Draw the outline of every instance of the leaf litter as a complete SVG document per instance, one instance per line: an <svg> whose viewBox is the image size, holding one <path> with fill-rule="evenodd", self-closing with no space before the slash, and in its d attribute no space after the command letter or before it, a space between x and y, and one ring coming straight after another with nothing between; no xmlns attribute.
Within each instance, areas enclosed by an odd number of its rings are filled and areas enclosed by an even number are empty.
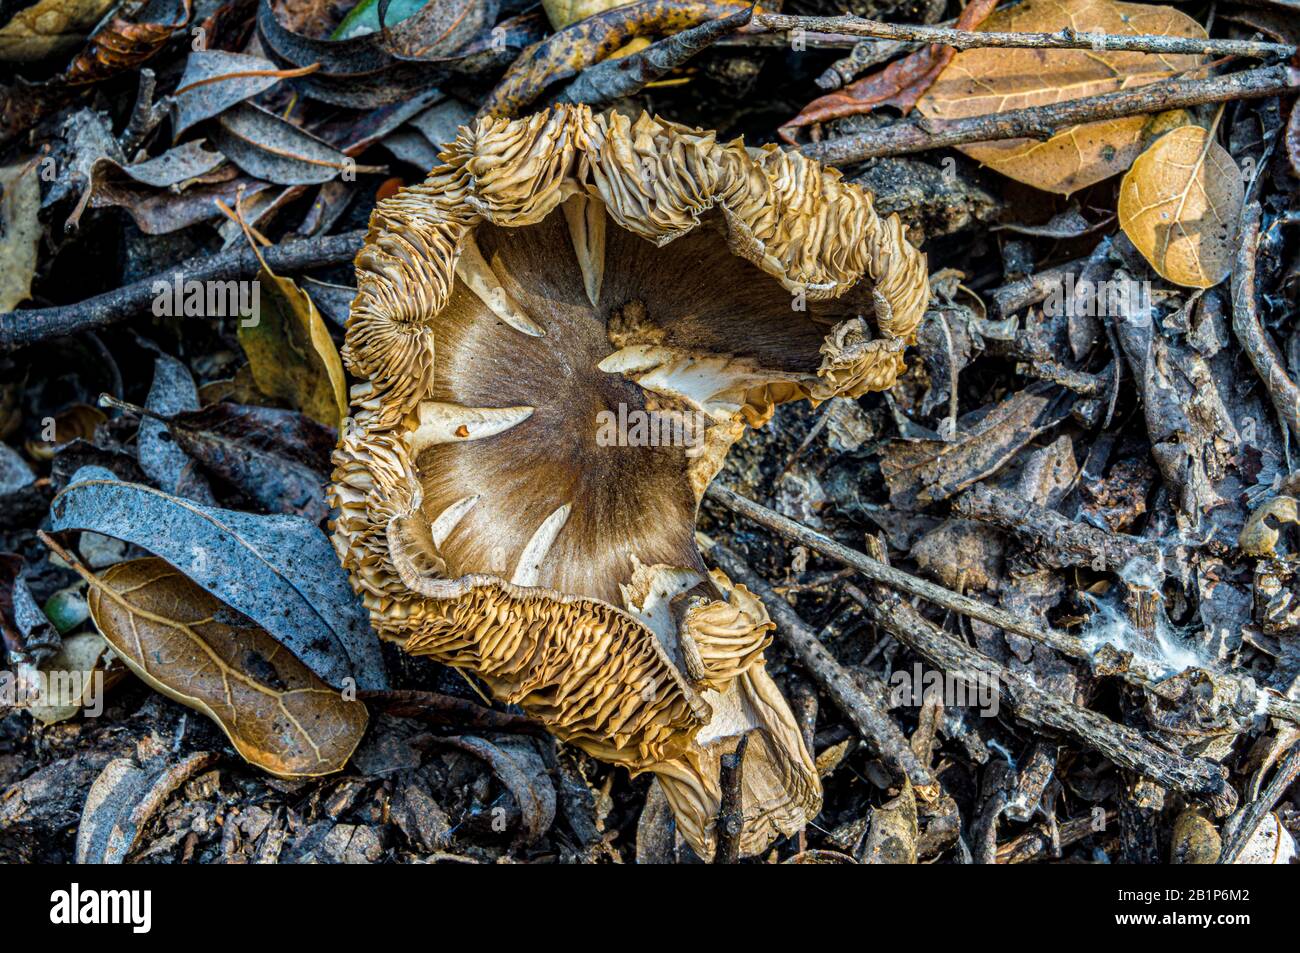
<svg viewBox="0 0 1300 953"><path fill-rule="evenodd" d="M30 711L0 708L0 858L106 861L687 860L662 794L556 742L449 669L382 651L327 537L329 452L350 408L338 344L356 288L350 264L376 202L421 179L463 125L568 101L659 115L759 147L810 129L817 148L895 143L878 158L843 163L845 178L866 185L928 253L933 302L895 388L817 410L788 405L731 453L718 482L902 572L904 592L943 588L881 615L898 597L775 523L748 525L711 495L700 525L773 586L839 665L868 687L915 666L977 665L1009 687L1004 713L990 720L968 705L890 705L884 715L940 784L932 802L868 745L816 663L778 638L767 654L806 727L829 797L816 825L769 855L794 862L1155 861L1224 857L1267 863L1286 856L1298 828L1293 697L1300 668L1294 441L1300 435L1295 228L1300 133L1288 86L1247 97L1233 85L1260 74L1295 85L1284 54L1259 45L1295 43L1287 4L1271 0L1202 20L1168 5L1094 0L940 3L906 11L868 0L852 9L894 27L938 23L976 31L1080 32L1205 43L1169 51L878 40L833 33L837 6L809 0L798 36L769 28L762 7L678 0L530 7L508 2L166 5L141 9L38 0L0 12L0 54L18 77L0 89L0 440L0 608L9 674L36 679L49 665L112 674L103 718L86 717L90 696ZM199 278L259 283L258 320L231 311L203 320L155 309L151 281L180 262L232 262ZM1138 112L1058 122L1061 111L1104 94L1138 96ZM1227 100L1197 93L1166 109L1162 91L1228 83ZM40 529L97 577L88 584L35 538ZM68 21L57 37L32 28L55 7ZM824 96L828 67L843 87Z"/></svg>

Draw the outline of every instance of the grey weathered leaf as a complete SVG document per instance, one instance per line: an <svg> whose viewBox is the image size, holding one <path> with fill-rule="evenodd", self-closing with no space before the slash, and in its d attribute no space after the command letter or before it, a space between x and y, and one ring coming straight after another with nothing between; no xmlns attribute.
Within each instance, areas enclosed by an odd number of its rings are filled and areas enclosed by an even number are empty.
<svg viewBox="0 0 1300 953"><path fill-rule="evenodd" d="M6 444L0 442L0 496L15 492L33 483L36 477L31 468L18 452Z"/></svg>
<svg viewBox="0 0 1300 953"><path fill-rule="evenodd" d="M96 172L115 170L137 182L157 188L167 188L178 186L212 172L226 160L221 153L204 147L205 140L200 139L180 145L152 159L127 165L120 165L108 159L103 159L96 163Z"/></svg>
<svg viewBox="0 0 1300 953"><path fill-rule="evenodd" d="M149 235L169 234L197 223L221 216L218 200L232 206L238 201L246 213L252 199L271 187L268 183L240 174L234 167L227 167L210 176L205 176L204 184L193 185L176 194L169 190L160 190L127 180L105 180L97 184L90 203L92 207L121 207L131 216L140 230ZM231 173L229 177L222 177L224 172Z"/></svg>
<svg viewBox="0 0 1300 953"><path fill-rule="evenodd" d="M196 123L220 114L232 106L267 90L283 79L303 71L282 70L269 60L255 55L217 50L195 50L190 53L175 95L174 134L178 136Z"/></svg>
<svg viewBox="0 0 1300 953"><path fill-rule="evenodd" d="M439 739L441 743L457 748L488 763L499 780L506 786L518 805L521 813L521 829L514 838L517 844L529 844L540 838L550 827L554 820L557 806L555 790L541 758L528 742L517 739L504 740L494 743L473 734Z"/></svg>
<svg viewBox="0 0 1300 953"><path fill-rule="evenodd" d="M166 491L209 506L216 503L206 480L186 453L168 434L164 422L150 418L141 420L137 440L138 457L141 467L153 482ZM197 389L188 368L174 357L159 353L155 360L154 377L146 403L147 408L163 416L199 409Z"/></svg>
<svg viewBox="0 0 1300 953"><path fill-rule="evenodd" d="M996 471L1038 434L1067 418L1075 401L1074 396L1058 385L1037 382L997 403L964 416L958 423L958 438L950 442L931 440L910 441L894 440L882 452L881 469L889 488L891 505L906 510L913 510L948 498L963 488Z"/></svg>
<svg viewBox="0 0 1300 953"><path fill-rule="evenodd" d="M265 110L247 103L239 103L221 114L212 137L223 153L248 174L260 179L282 185L299 185L318 184L331 180L347 168L358 168L343 153L300 128Z"/></svg>
<svg viewBox="0 0 1300 953"><path fill-rule="evenodd" d="M473 123L474 111L459 101L449 98L423 111L409 120L409 124L421 133L437 150L456 139L460 127Z"/></svg>
<svg viewBox="0 0 1300 953"><path fill-rule="evenodd" d="M438 149L419 132L413 129L402 129L386 137L382 144L397 158L423 171L434 168L438 162Z"/></svg>
<svg viewBox="0 0 1300 953"><path fill-rule="evenodd" d="M53 530L87 529L136 544L167 560L208 592L257 622L328 684L341 689L350 678L359 689L384 689L387 681L377 640L371 632L366 612L352 590L326 536L313 523L296 516L265 516L198 505L144 485L121 482L100 467L87 467L75 474L70 485L56 497L50 509Z"/></svg>

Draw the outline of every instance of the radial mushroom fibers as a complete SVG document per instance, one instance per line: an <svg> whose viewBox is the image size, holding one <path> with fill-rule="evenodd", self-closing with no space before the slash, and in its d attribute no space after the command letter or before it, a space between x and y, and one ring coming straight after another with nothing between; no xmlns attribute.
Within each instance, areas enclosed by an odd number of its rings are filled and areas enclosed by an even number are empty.
<svg viewBox="0 0 1300 953"><path fill-rule="evenodd" d="M755 853L814 818L821 805L820 781L791 711L763 664L772 625L760 600L703 563L693 537L699 497L746 426L761 426L781 401L858 395L893 385L928 300L925 260L905 239L897 218L880 219L868 193L795 153L749 147L643 114L637 121L580 107L560 107L519 120L484 118L462 130L425 181L378 203L357 265L358 285L343 356L359 382L334 461L335 544L382 637L475 674L500 699L520 706L561 738L606 761L657 775L684 836L701 855L711 856L719 800L719 759L750 732L744 768L742 852Z"/></svg>

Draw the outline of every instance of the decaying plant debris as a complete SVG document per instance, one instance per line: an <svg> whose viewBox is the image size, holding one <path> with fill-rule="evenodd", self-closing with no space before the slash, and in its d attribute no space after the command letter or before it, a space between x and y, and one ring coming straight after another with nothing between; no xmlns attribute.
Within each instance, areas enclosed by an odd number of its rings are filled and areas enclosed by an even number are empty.
<svg viewBox="0 0 1300 953"><path fill-rule="evenodd" d="M431 0L424 4L234 0L67 3L39 0L0 16L0 451L0 860L169 863L404 862L1290 863L1300 827L1300 511L1295 444L1299 436L1300 31L1289 0L1218 5L1093 0L753 5L715 0ZM650 443L635 414L677 422L676 437Z"/></svg>

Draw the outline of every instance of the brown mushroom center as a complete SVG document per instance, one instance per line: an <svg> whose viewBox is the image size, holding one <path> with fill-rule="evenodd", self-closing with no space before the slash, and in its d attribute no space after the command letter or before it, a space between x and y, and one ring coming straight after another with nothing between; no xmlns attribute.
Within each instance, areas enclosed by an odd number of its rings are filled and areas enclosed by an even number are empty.
<svg viewBox="0 0 1300 953"><path fill-rule="evenodd" d="M423 491L423 512L433 526L448 577L480 572L620 604L618 584L630 578L634 560L703 569L693 539L696 500L687 474L707 419L697 398L725 385L737 366L763 380L796 379L817 372L820 347L831 324L851 314L848 303L809 304L805 311L779 283L729 251L719 231L706 225L661 248L606 221L598 298L591 303L566 217L558 210L536 225L514 228L480 225L472 238L500 288L542 335L534 336L509 323L459 277L447 307L437 316L433 402L465 408L516 408L504 423L475 440L474 427L452 427L453 437L419 449L415 461ZM675 372L667 388L649 391L621 374L600 369L602 360L639 348L673 356Z"/></svg>

